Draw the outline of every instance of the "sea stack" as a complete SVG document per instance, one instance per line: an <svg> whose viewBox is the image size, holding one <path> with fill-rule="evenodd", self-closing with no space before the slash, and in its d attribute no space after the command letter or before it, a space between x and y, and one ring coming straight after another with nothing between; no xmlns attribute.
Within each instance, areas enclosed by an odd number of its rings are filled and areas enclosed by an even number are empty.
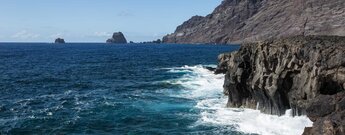
<svg viewBox="0 0 345 135"><path fill-rule="evenodd" d="M108 39L106 42L106 43L119 44L126 44L127 42L127 41L123 33L121 32L115 32L112 37L113 38Z"/></svg>
<svg viewBox="0 0 345 135"><path fill-rule="evenodd" d="M57 38L55 41L56 44L64 44L65 42L65 40L61 38Z"/></svg>

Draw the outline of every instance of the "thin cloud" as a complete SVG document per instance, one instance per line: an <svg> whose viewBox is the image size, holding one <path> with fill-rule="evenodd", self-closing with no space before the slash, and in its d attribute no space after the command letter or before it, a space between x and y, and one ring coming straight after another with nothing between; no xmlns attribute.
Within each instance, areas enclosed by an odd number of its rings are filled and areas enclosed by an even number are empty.
<svg viewBox="0 0 345 135"><path fill-rule="evenodd" d="M17 33L15 33L12 37L12 38L21 39L34 39L40 37L40 35L38 34L32 33L25 30L24 30L22 31L21 31Z"/></svg>
<svg viewBox="0 0 345 135"><path fill-rule="evenodd" d="M57 34L53 34L49 37L52 38L63 38L61 33L55 33Z"/></svg>
<svg viewBox="0 0 345 135"><path fill-rule="evenodd" d="M124 17L134 16L134 14L128 11L122 11L118 13L117 16Z"/></svg>
<svg viewBox="0 0 345 135"><path fill-rule="evenodd" d="M109 37L113 34L112 33L108 32L96 32L92 35L98 37Z"/></svg>
<svg viewBox="0 0 345 135"><path fill-rule="evenodd" d="M163 33L154 33L153 36L155 38L161 38L167 34Z"/></svg>

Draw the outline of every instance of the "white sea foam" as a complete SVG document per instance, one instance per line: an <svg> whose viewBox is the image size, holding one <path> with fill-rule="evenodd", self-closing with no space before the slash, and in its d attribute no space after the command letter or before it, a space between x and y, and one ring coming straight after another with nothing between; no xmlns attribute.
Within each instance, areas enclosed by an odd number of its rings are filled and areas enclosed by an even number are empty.
<svg viewBox="0 0 345 135"><path fill-rule="evenodd" d="M173 73L180 72L187 73L180 78L175 80L173 80L167 81L170 83L180 85L184 87L186 91L180 95L185 97L186 98L198 99L201 98L210 98L221 95L219 91L219 87L222 88L223 82L223 75L215 75L210 71L204 68L200 65L196 66L187 66L175 68L170 69L169 72L175 72ZM214 89L218 87L218 90Z"/></svg>
<svg viewBox="0 0 345 135"><path fill-rule="evenodd" d="M308 126L312 126L312 122L308 118L304 116L298 117L292 117L288 115L282 116L280 117L271 115L261 114L259 110L225 108L226 103L228 99L222 93L223 88L222 88L224 80L224 75L215 75L211 72L199 65L200 66L187 66L169 69L169 71L174 73L178 72L182 72L187 73L180 78L175 80L170 80L169 83L176 84L183 86L185 90L180 96L187 98L195 99L197 101L197 105L194 107L201 109L200 118L196 124L222 126L231 125L229 126L234 126L237 131L247 133L252 133L266 135L297 135L302 134L304 128Z"/></svg>

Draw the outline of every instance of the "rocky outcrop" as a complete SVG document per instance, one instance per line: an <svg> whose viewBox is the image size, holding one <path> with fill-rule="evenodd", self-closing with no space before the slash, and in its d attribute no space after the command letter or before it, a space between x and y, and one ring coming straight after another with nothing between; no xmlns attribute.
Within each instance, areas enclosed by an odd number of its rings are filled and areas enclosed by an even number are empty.
<svg viewBox="0 0 345 135"><path fill-rule="evenodd" d="M57 38L55 41L56 44L64 44L65 42L65 40L61 38Z"/></svg>
<svg viewBox="0 0 345 135"><path fill-rule="evenodd" d="M244 42L260 41L272 38L279 38L300 35L332 35L345 36L345 9L345 0L261 0L224 0L221 5L216 8L211 14L204 17L196 16L177 27L175 32L164 37L162 42L169 43L213 43L224 44Z"/></svg>
<svg viewBox="0 0 345 135"><path fill-rule="evenodd" d="M278 115L284 115L287 109L292 109L293 115L307 115L314 123L314 128L306 128L305 134L345 134L345 109L345 45L345 37L327 36L299 36L275 40L268 40L261 42L243 44L238 52L223 54L219 56L220 63L216 71L218 73L225 73L224 93L229 96L227 107L238 107L257 108L264 113Z"/></svg>
<svg viewBox="0 0 345 135"><path fill-rule="evenodd" d="M121 44L126 44L127 42L127 41L123 33L121 32L115 32L112 37L113 38L108 39L106 42L106 43Z"/></svg>
<svg viewBox="0 0 345 135"><path fill-rule="evenodd" d="M158 40L148 41L140 42L140 44L161 44L162 43L161 39L156 39Z"/></svg>
<svg viewBox="0 0 345 135"><path fill-rule="evenodd" d="M307 111L306 109L309 118L314 122L314 126L306 128L304 134L302 135L345 135L345 92L341 92L334 95L320 95L316 98L312 100L310 106L308 106Z"/></svg>

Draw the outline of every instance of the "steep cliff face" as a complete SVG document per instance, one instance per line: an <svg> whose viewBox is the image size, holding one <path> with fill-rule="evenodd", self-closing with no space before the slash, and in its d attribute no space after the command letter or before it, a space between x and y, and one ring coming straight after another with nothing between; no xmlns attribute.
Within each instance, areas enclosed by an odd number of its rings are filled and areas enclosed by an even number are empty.
<svg viewBox="0 0 345 135"><path fill-rule="evenodd" d="M223 54L219 56L220 62L216 72L221 73L225 73L224 93L229 96L228 107L238 107L257 108L263 112L268 114L283 115L287 109L293 109L294 115L308 115L311 120L315 122L314 128L307 128L305 133L316 134L322 134L328 132L345 134L345 64L345 37L330 37L310 36L306 37L300 36L276 40L270 40L254 43L244 44L239 51L227 54Z"/></svg>
<svg viewBox="0 0 345 135"><path fill-rule="evenodd" d="M169 43L218 43L222 44L257 41L273 38L278 38L299 35L334 35L345 36L345 9L345 0L261 0L224 0L221 5L216 8L211 14L204 17L193 17L177 28L175 32L164 37L162 42Z"/></svg>

